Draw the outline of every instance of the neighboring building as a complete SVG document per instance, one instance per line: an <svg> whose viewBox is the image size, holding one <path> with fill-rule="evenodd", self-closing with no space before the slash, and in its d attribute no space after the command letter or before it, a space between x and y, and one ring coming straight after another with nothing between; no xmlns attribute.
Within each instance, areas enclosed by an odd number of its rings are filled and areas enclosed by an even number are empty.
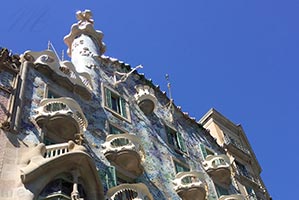
<svg viewBox="0 0 299 200"><path fill-rule="evenodd" d="M247 157L239 156L238 147L223 141L223 133L215 142L214 128L209 132L199 123L182 111L159 88L135 70L140 67L132 68L127 64L116 59L103 55L105 51L102 32L95 30L90 11L79 12L77 14L78 22L72 26L71 31L64 39L72 62L60 60L54 52L49 49L41 52L27 51L19 57L2 48L0 55L0 200L7 200L49 200L68 199L101 200L105 199L118 200L131 200L135 199L152 200L205 200L236 200L251 199L248 194L257 199L270 199L259 176L261 169L256 160L244 133L240 133L249 151ZM232 134L243 130L230 123ZM245 177L242 170L236 170L236 166L248 170ZM202 121L206 127L210 114Z"/></svg>
<svg viewBox="0 0 299 200"><path fill-rule="evenodd" d="M260 176L262 170L259 164L243 129L241 125L236 125L214 109L210 109L202 118L199 122L204 126L216 140L217 144L223 147L230 159L233 160L232 166L233 180L237 184L235 184L240 193L249 198L247 199L269 199L270 197L262 180Z"/></svg>

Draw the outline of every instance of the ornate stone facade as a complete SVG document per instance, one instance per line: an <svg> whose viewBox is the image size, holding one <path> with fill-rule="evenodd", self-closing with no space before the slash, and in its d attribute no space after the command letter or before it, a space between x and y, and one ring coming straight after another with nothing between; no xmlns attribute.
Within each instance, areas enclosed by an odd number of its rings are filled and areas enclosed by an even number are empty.
<svg viewBox="0 0 299 200"><path fill-rule="evenodd" d="M137 199L152 200L166 200L192 199L192 194L198 194L198 199L229 199L229 195L240 198L249 198L236 185L231 161L218 159L209 160L209 154L218 155L226 154L226 150L218 143L202 125L181 111L160 89L138 72L128 64L113 58L104 56L105 46L102 32L95 30L91 12L89 10L77 13L78 22L73 25L70 33L64 39L68 47L68 53L73 61L60 61L50 49L40 52L26 52L19 57L10 55L5 49L0 52L0 120L1 124L0 135L0 200L60 199L111 200ZM211 175L216 165L225 167L225 185L219 185ZM116 83L114 75L121 75L125 77ZM266 195L261 198L267 200L270 198Z"/></svg>

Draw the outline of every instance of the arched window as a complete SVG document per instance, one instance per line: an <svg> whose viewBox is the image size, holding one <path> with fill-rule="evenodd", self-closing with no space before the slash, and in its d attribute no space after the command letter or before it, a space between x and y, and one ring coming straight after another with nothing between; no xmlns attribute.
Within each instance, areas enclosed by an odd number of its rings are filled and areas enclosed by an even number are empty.
<svg viewBox="0 0 299 200"><path fill-rule="evenodd" d="M71 200L71 196L73 189L73 185L75 184L70 181L62 178L58 178L48 183L44 189L43 189L38 198L38 200ZM78 190L80 198L86 199L85 191L84 190L81 184L78 184Z"/></svg>

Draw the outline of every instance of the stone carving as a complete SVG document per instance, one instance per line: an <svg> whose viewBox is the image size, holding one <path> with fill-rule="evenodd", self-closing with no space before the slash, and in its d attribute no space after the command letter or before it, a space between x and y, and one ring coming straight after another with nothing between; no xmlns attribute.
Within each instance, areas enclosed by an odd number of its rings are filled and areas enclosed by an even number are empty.
<svg viewBox="0 0 299 200"><path fill-rule="evenodd" d="M143 68L143 66L141 65L139 65L137 66L130 71L131 72L125 73L117 72L117 70L114 74L114 86L117 86L119 83L124 82L125 82L130 75L139 68ZM121 77L118 81L116 75L120 75Z"/></svg>
<svg viewBox="0 0 299 200"><path fill-rule="evenodd" d="M68 48L67 52L69 56L71 56L73 47L75 46L72 46L73 41L79 36L83 34L87 35L92 37L99 49L99 54L101 55L105 52L106 48L104 43L102 42L103 34L102 32L94 29L94 20L90 18L92 17L92 13L90 10L80 11L76 12L76 17L79 23L73 24L70 33L64 37L64 41L68 47Z"/></svg>
<svg viewBox="0 0 299 200"><path fill-rule="evenodd" d="M84 23L89 23L94 24L94 20L92 18L91 20L92 14L93 13L89 10L84 10L86 11L81 12L83 11L77 11L76 13L76 17L79 22L78 21L79 25L80 25Z"/></svg>
<svg viewBox="0 0 299 200"><path fill-rule="evenodd" d="M6 65L10 68L14 70L15 71L19 71L20 67L21 64L19 55L15 54L16 55L13 55L9 52L7 48L0 48L0 63L2 63Z"/></svg>

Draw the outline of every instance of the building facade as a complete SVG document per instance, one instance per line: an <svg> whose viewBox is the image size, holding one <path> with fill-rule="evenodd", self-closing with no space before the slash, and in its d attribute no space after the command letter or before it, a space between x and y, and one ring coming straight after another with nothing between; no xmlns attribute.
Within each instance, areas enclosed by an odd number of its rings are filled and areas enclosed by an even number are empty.
<svg viewBox="0 0 299 200"><path fill-rule="evenodd" d="M249 151L248 159L243 158L234 146L222 141L226 133L220 137L220 133L211 128L208 122L211 116L207 114L200 123L186 114L156 86L136 70L142 66L132 67L124 62L104 55L105 49L102 32L94 29L94 23L90 10L76 12L78 22L73 25L69 34L64 38L71 61L63 61L50 49L40 52L26 51L21 56L13 55L6 49L1 48L0 56L0 199L7 200L77 199L92 200L110 199L115 200L131 200L135 199L152 200L180 200L217 200L270 199L259 175L261 169L247 140L245 144ZM243 165L252 179L243 175ZM243 131L240 137L247 139ZM257 182L252 178L258 178Z"/></svg>

